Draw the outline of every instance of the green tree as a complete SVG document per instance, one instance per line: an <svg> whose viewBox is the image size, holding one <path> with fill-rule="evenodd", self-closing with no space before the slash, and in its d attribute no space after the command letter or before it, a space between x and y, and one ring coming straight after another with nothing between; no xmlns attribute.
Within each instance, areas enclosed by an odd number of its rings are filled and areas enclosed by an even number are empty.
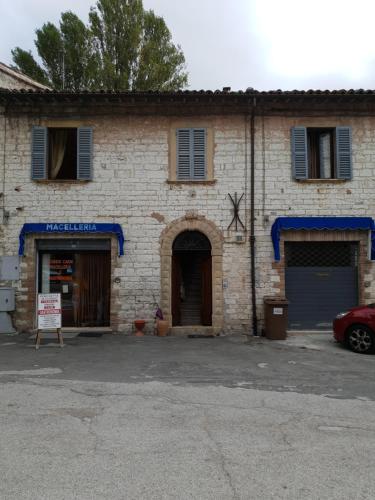
<svg viewBox="0 0 375 500"><path fill-rule="evenodd" d="M63 88L63 82L64 78L63 74L64 60L64 48L62 36L60 31L53 23L47 23L40 29L36 30L36 38L35 43L39 56L42 60L45 71L52 86L59 89Z"/></svg>
<svg viewBox="0 0 375 500"><path fill-rule="evenodd" d="M62 75L64 79L64 88L76 91L87 88L92 88L96 76L97 62L97 58L93 50L92 37L90 30L85 25L76 15L71 12L66 12L61 14L60 31L62 43L63 62ZM61 65L61 58L59 61Z"/></svg>
<svg viewBox="0 0 375 500"><path fill-rule="evenodd" d="M134 87L140 90L149 90L147 89L172 91L181 88L187 85L187 74L184 70L185 66L185 59L180 47L173 44L171 38L171 34L162 17L155 16L153 10L145 13L143 25L143 35L141 41L138 60L138 64L135 71Z"/></svg>
<svg viewBox="0 0 375 500"><path fill-rule="evenodd" d="M12 50L12 57L17 69L20 69L23 73L27 75L33 79L41 83L46 85L50 84L49 80L46 73L38 64L35 60L31 52L32 51L26 51L17 47Z"/></svg>
<svg viewBox="0 0 375 500"><path fill-rule="evenodd" d="M94 39L94 44L100 60L100 73L102 84L105 88L112 88L116 90L129 90L133 88L134 74L137 63L139 48L141 41L144 12L141 0L98 0L95 8L91 8L89 16L90 26Z"/></svg>
<svg viewBox="0 0 375 500"><path fill-rule="evenodd" d="M54 88L78 91L84 89L147 90L177 90L187 85L188 76L185 70L185 59L181 48L173 44L171 34L163 19L155 15L153 11L145 11L141 0L98 0L95 6L90 9L88 27L72 12L62 13L59 28L51 23L47 23L37 30L35 43L42 65L38 64L31 53L17 47L12 51L13 59L18 69L33 78Z"/></svg>
<svg viewBox="0 0 375 500"><path fill-rule="evenodd" d="M64 89L77 91L84 88L91 88L93 83L97 64L93 49L91 32L79 18L73 13L69 11L61 14L59 29L52 23L45 23L41 29L36 30L36 38L35 43L38 54L42 62L42 67L37 63L30 52L26 52L18 47L12 51L13 60L21 71L40 82L45 83L57 89Z"/></svg>

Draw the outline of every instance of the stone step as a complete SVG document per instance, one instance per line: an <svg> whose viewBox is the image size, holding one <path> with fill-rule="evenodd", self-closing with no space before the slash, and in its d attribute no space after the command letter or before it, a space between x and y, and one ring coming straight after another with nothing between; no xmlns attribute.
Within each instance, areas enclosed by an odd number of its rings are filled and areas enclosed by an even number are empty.
<svg viewBox="0 0 375 500"><path fill-rule="evenodd" d="M215 334L214 330L212 326L192 325L184 325L180 326L175 326L171 328L171 335L204 335L211 336Z"/></svg>

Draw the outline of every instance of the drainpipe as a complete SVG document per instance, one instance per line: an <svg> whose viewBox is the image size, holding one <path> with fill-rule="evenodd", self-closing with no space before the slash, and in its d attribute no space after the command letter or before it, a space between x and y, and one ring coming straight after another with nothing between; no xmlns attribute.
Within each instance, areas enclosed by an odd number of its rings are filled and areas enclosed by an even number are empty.
<svg viewBox="0 0 375 500"><path fill-rule="evenodd" d="M4 132L3 157L3 162L1 176L2 174L2 191L1 195L2 199L1 207L2 211L2 223L3 225L7 223L6 213L5 198L5 188L6 166L6 152L7 130L7 115L8 105L7 102L4 106ZM5 254L5 247L4 249L5 239L3 242L3 254Z"/></svg>
<svg viewBox="0 0 375 500"><path fill-rule="evenodd" d="M254 201L255 193L255 154L254 150L255 138L255 117L256 99L254 96L251 110L250 125L250 143L251 147L250 158L250 260L251 282L252 319L252 332L253 336L258 336L258 325L256 305L256 294L255 271L255 231L254 227L255 223L255 199Z"/></svg>

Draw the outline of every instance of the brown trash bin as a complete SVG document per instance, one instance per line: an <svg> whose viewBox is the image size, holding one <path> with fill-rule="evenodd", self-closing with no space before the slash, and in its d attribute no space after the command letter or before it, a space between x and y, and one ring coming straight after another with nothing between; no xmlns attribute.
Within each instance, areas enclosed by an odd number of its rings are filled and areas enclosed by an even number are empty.
<svg viewBox="0 0 375 500"><path fill-rule="evenodd" d="M265 296L264 301L265 334L268 339L277 340L285 340L287 335L288 315L288 307L289 301L285 297L275 296Z"/></svg>

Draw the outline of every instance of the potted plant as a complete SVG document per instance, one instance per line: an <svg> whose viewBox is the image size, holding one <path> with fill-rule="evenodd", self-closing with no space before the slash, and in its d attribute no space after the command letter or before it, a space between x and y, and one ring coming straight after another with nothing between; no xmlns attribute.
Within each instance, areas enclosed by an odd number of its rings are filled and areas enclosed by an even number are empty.
<svg viewBox="0 0 375 500"><path fill-rule="evenodd" d="M167 320L165 320L162 311L160 307L158 307L155 314L156 326L156 332L158 336L167 336L169 332L169 324Z"/></svg>
<svg viewBox="0 0 375 500"><path fill-rule="evenodd" d="M135 331L135 336L144 336L144 334L143 330L145 326L146 322L145 320L141 319L137 319L134 321Z"/></svg>

